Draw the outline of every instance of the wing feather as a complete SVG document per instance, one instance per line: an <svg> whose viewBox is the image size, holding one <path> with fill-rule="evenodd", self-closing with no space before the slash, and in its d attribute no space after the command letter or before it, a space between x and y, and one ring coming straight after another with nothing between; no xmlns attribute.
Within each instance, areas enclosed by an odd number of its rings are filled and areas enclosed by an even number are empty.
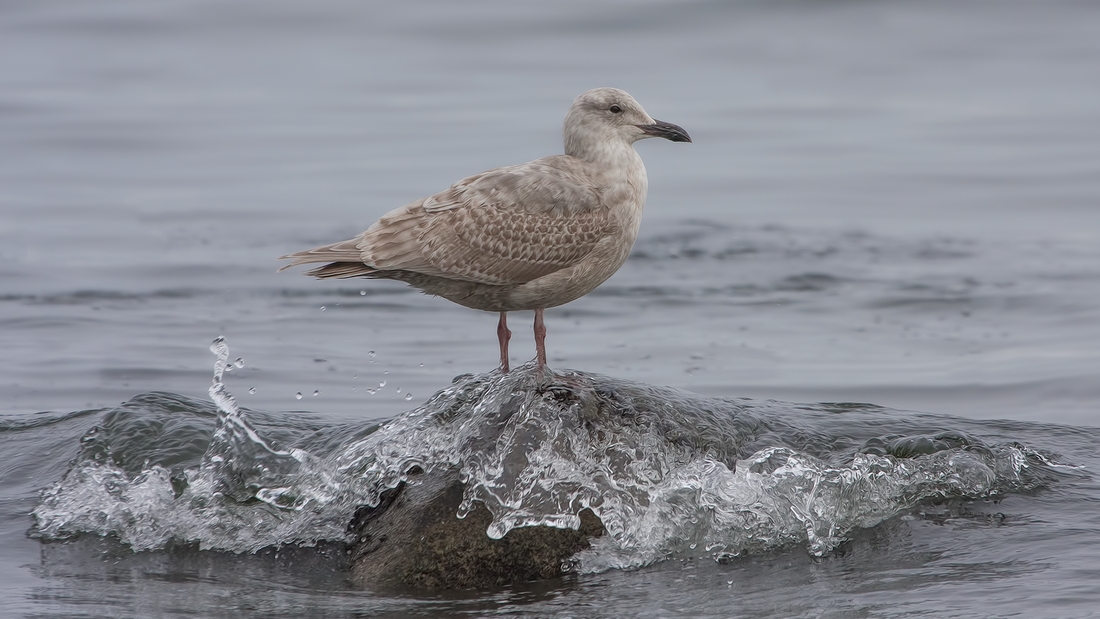
<svg viewBox="0 0 1100 619"><path fill-rule="evenodd" d="M521 284L573 265L591 252L602 238L614 232L618 225L581 163L570 157L551 157L520 165L494 169L468 178L435 195L388 213L360 237L359 247L365 263L381 270L403 270L473 282L498 285Z"/></svg>

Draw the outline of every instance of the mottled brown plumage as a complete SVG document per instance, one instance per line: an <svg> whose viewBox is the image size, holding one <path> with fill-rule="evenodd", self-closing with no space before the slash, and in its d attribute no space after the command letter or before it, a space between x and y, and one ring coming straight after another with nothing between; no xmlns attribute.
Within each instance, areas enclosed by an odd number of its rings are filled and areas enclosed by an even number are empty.
<svg viewBox="0 0 1100 619"><path fill-rule="evenodd" d="M645 137L662 137L675 141L691 141L684 130L674 125L653 120L630 95L618 89L602 88L584 93L573 102L564 124L565 153L522 164L493 169L462 180L443 191L389 212L357 238L281 257L293 261L285 267L321 262L328 263L305 273L320 278L366 277L401 280L423 291L475 309L500 312L498 332L503 370L508 370L506 311L534 310L538 363L545 364L542 311L574 300L596 288L623 264L636 238L647 191L646 170L632 144Z"/></svg>

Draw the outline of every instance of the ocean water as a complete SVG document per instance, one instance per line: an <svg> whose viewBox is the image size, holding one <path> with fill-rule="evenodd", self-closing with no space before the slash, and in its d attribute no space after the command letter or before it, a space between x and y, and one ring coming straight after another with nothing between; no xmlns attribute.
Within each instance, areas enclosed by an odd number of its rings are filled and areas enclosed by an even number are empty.
<svg viewBox="0 0 1100 619"><path fill-rule="evenodd" d="M1100 430L1100 11L1088 2L567 2L563 3L127 2L16 2L0 9L0 615L18 617L317 616L1085 617L1100 614L1100 489L1094 479ZM790 449L765 472L795 468L820 482L862 472L871 439L963 435L969 440L890 465L934 471L933 479L983 480L893 503L828 503L817 516L841 524L824 543L773 518L764 544L740 543L733 526L657 534L686 513L655 519L582 558L569 578L498 590L437 593L356 590L350 586L339 524L374 486L302 477L296 464L256 487L314 491L314 518L278 506L279 496L194 513L173 504L172 479L219 480L209 461L222 448L247 460L259 444L300 456L317 475L356 446L373 445L463 383L494 381L496 316L467 310L391 282L319 281L276 270L278 255L357 234L386 211L480 170L560 152L560 121L574 95L605 84L628 90L656 117L685 126L694 144L639 143L651 188L640 239L622 271L591 295L547 314L549 364L627 389L648 385L677 408L681 397L786 428L735 453L740 463ZM223 383L242 410L231 415L211 402L212 340L223 335L230 348ZM672 467L684 485L726 479L701 452ZM529 313L511 319L513 365L533 357ZM220 444L211 437L233 419L250 440ZM981 460L937 469L936 457Z"/></svg>

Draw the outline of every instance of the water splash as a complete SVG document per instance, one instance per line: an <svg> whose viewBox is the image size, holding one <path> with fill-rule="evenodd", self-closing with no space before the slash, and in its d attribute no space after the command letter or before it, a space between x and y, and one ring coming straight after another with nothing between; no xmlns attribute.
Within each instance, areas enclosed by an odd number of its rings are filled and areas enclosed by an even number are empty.
<svg viewBox="0 0 1100 619"><path fill-rule="evenodd" d="M806 444L807 431L770 415L777 405L758 407L744 400L734 404L582 373L547 376L529 365L505 375L465 376L417 409L396 419L340 457L341 471L376 482L379 489L396 487L401 482L415 483L407 471L422 469L430 474L456 470L465 487L459 518L483 504L494 516L486 534L499 539L515 528L536 525L577 529L581 510L592 509L609 532L571 562L574 569L585 571L638 567L685 551L718 559L798 544L817 557L831 552L857 529L871 527L930 500L990 498L1042 486L1049 462L1041 455L1016 444L988 446L975 439L907 457L858 452L821 458L797 446ZM836 437L822 436L816 442L828 446Z"/></svg>
<svg viewBox="0 0 1100 619"><path fill-rule="evenodd" d="M275 507L298 510L319 497L306 495L296 496L284 485L286 478L299 470L303 464L315 465L314 459L304 450L293 448L287 450L277 449L266 440L243 418L234 398L226 389L223 380L223 371L228 368L229 348L223 337L217 337L209 348L216 356L213 379L208 394L219 410L218 422L210 445L190 485L211 484L217 493L229 495L241 502L256 498Z"/></svg>
<svg viewBox="0 0 1100 619"><path fill-rule="evenodd" d="M219 336L210 347L216 358L209 394L217 409L216 422L207 447L197 464L175 472L160 462L149 462L135 475L119 464L119 457L98 457L120 449L118 445L97 445L99 429L95 428L84 438L82 455L66 477L45 492L34 512L34 535L43 539L61 539L81 533L113 535L137 550L159 549L171 542L198 543L201 547L243 552L290 543L311 544L321 540L343 540L350 512L366 500L358 485L332 475L325 461L297 447L281 448L262 436L246 419L222 380L229 365L228 344ZM150 416L185 415L175 406L163 411L150 411L129 423L148 426ZM163 436L166 446L199 438L193 435ZM133 430L121 427L116 434L133 437Z"/></svg>
<svg viewBox="0 0 1100 619"><path fill-rule="evenodd" d="M346 526L359 505L378 505L385 490L440 474L464 483L458 518L483 504L493 516L486 533L496 539L521 526L579 527L581 510L592 509L608 532L570 562L571 568L585 572L635 567L684 553L719 559L799 544L818 557L834 549L858 529L874 526L930 500L994 498L1039 487L1051 479L1052 460L1017 443L991 445L957 432L926 438L906 431L903 415L871 407L859 424L824 408L742 400L717 400L580 372L557 374L528 365L506 374L465 375L421 405L376 429L314 428L298 435L315 446L309 451L286 435L282 445L257 430L222 382L229 348L221 337L210 347L217 357L209 394L218 409L208 446L197 461L183 466L153 457L133 469L93 454L132 449L120 443L102 445L112 432L89 432L81 457L64 479L46 492L34 512L36 536L52 540L84 532L116 536L136 549L160 548L174 540L234 551L253 551L271 545L347 540ZM891 429L891 435L857 435L866 428ZM164 435L165 445L184 444L176 437ZM816 431L804 423L815 417L821 423ZM180 415L178 406L163 414Z"/></svg>

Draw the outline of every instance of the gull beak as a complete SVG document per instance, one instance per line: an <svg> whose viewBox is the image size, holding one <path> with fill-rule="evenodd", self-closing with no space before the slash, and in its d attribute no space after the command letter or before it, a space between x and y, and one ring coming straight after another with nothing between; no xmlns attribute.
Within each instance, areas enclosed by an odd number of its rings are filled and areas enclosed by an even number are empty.
<svg viewBox="0 0 1100 619"><path fill-rule="evenodd" d="M692 142L691 138L683 128L677 125L663 121L655 120L653 124L636 125L647 136L664 138L674 142Z"/></svg>

